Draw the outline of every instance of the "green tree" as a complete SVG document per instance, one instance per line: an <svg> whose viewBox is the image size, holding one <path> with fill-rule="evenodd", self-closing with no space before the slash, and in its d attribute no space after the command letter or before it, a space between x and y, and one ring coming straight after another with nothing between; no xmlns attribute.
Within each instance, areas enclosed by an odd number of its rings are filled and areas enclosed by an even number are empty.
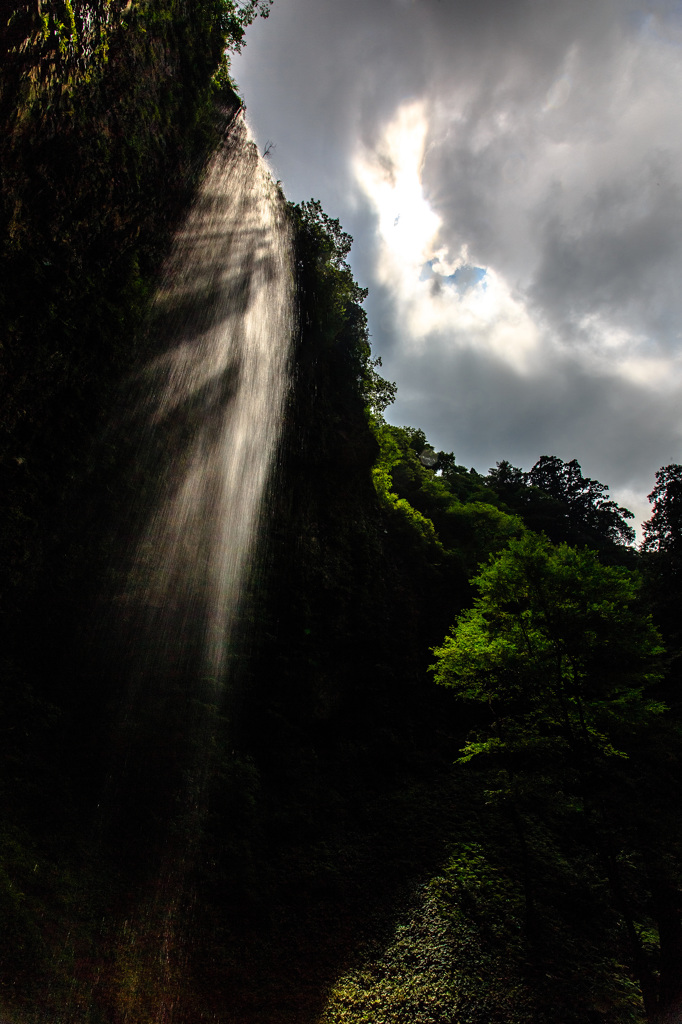
<svg viewBox="0 0 682 1024"><path fill-rule="evenodd" d="M503 460L496 463L496 467L490 469L487 478L489 485L495 489L500 495L512 501L517 500L519 495L528 489L528 474L518 467L513 466L508 460Z"/></svg>
<svg viewBox="0 0 682 1024"><path fill-rule="evenodd" d="M421 429L383 424L377 432L380 449L380 455L373 472L376 489L383 500L398 511L426 541L435 542L451 555L460 572L468 578L491 552L500 550L512 536L517 536L523 529L522 521L485 502L488 492L480 484L478 475L462 469L470 492L464 500L452 489L449 476L439 475L427 464L433 462L437 466L444 455L451 460L453 474L457 468L451 453L436 453Z"/></svg>
<svg viewBox="0 0 682 1024"><path fill-rule="evenodd" d="M361 307L369 292L355 281L347 259L353 241L352 236L343 230L338 219L333 219L324 212L319 201L313 199L290 207L295 229L298 296L301 332L315 338L317 350L324 349L333 352L340 374L351 386L343 398L355 403L372 366L370 342L366 311ZM372 382L367 385L366 404L372 404ZM378 405L389 395L377 396Z"/></svg>
<svg viewBox="0 0 682 1024"><path fill-rule="evenodd" d="M517 742L525 749L534 742L570 750L583 762L624 755L628 732L661 711L661 706L647 699L643 689L659 677L653 660L661 651L659 638L650 620L638 604L639 577L627 569L602 565L595 551L574 549L564 544L554 548L545 538L527 532L487 565L474 581L480 594L473 608L463 614L442 647L435 649L437 682L454 688L462 697L486 703L494 713L486 739L467 742L463 756L467 759L480 752L513 751Z"/></svg>
<svg viewBox="0 0 682 1024"><path fill-rule="evenodd" d="M382 358L378 356L368 360L365 369L364 377L361 383L361 390L370 411L379 424L383 422L383 414L388 406L392 404L395 400L397 389L396 383L387 380L378 373L377 368L382 366Z"/></svg>
<svg viewBox="0 0 682 1024"><path fill-rule="evenodd" d="M594 872L607 878L613 907L621 916L629 941L633 963L650 1020L660 1019L654 974L647 959L635 918L639 903L622 871L621 848L629 811L621 807L629 756L665 708L646 694L649 687L660 679L658 660L662 652L659 636L639 599L639 575L623 568L603 565L594 551L551 544L547 539L528 532L486 565L474 581L480 595L471 609L462 614L443 644L434 650L436 682L452 688L463 701L486 705L481 726L467 738L459 762L477 761L487 772L488 786L506 806L515 824L523 855L529 940L538 939L536 868L543 855L532 852L529 821L541 819L545 833L553 820L557 863L566 858L577 834L583 837L584 850L577 859L591 859Z"/></svg>

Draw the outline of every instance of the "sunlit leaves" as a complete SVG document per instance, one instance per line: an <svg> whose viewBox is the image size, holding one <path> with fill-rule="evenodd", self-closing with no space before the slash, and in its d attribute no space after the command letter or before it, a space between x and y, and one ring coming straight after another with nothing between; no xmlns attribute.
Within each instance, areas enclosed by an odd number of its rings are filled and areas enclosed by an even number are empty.
<svg viewBox="0 0 682 1024"><path fill-rule="evenodd" d="M554 547L544 538L528 533L488 564L474 581L480 594L473 608L461 616L449 637L434 651L437 660L433 668L437 682L453 688L460 698L488 704L491 717L486 731L469 742L461 755L467 760L480 753L519 753L530 736L565 742L583 762L624 754L628 735L661 711L661 705L645 697L644 688L659 677L655 659L662 651L656 631L638 604L639 577L625 569L601 565L595 552L562 546Z"/></svg>

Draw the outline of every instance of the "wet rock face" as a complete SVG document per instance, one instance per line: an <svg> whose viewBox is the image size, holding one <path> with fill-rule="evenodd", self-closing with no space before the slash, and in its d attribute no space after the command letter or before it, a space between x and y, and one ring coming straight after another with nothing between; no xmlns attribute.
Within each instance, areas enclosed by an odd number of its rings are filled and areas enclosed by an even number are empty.
<svg viewBox="0 0 682 1024"><path fill-rule="evenodd" d="M240 102L223 87L220 101L231 110L217 111L211 79L222 48L207 4L189 20L177 4L163 1L145 5L144 17L131 3L72 3L75 28L54 60L46 55L62 3L20 5L14 18L2 7L4 43L17 59L2 63L0 74L0 319L3 404L0 413L0 474L6 502L0 533L0 560L6 568L0 602L9 622L11 672L31 672L40 693L49 677L50 699L56 700L55 664L66 663L61 648L75 604L82 602L109 555L92 524L115 520L117 501L127 502L122 435L101 441L119 401L120 383L149 357L140 329L161 263L228 117ZM29 639L35 621L42 622L43 652L29 671L24 664L38 654ZM48 599L58 577L59 602Z"/></svg>

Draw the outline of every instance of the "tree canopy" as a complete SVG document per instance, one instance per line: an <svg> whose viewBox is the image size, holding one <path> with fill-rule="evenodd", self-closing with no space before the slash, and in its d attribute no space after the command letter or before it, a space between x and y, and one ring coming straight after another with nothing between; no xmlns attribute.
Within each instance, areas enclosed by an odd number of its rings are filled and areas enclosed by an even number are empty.
<svg viewBox="0 0 682 1024"><path fill-rule="evenodd" d="M608 486L597 481L583 476L580 464L576 459L566 462L556 456L543 455L527 473L505 460L497 463L496 468L490 470L486 482L505 505L522 516L530 529L544 532L556 543L586 544L604 550L632 543L636 534L627 521L634 518L633 513L610 499Z"/></svg>
<svg viewBox="0 0 682 1024"><path fill-rule="evenodd" d="M645 688L659 677L654 660L662 650L657 632L638 603L639 578L627 569L602 565L594 551L561 545L555 548L546 539L528 532L487 564L473 582L480 594L472 609L465 611L443 644L434 650L436 682L453 688L464 699L485 703L492 717L483 734L467 741L462 757L469 759L477 754L528 751L533 745L565 750L584 758L623 755L627 732L663 709L645 696Z"/></svg>
<svg viewBox="0 0 682 1024"><path fill-rule="evenodd" d="M642 546L643 551L663 551L671 553L679 553L682 549L682 464L668 464L656 472L656 485L648 497L653 506L652 516L643 526L644 539Z"/></svg>
<svg viewBox="0 0 682 1024"><path fill-rule="evenodd" d="M567 535L564 539L579 542L590 540L596 542L631 543L636 535L626 521L634 518L633 513L617 504L608 497L608 486L590 478L583 477L580 464L576 459L565 463L557 456L542 456L529 472L528 479L529 484L538 488L560 503L564 508L563 516Z"/></svg>

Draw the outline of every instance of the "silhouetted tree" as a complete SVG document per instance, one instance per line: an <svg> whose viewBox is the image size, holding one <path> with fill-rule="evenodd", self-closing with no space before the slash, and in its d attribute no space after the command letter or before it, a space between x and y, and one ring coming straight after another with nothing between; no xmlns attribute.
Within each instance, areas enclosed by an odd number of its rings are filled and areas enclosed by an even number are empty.
<svg viewBox="0 0 682 1024"><path fill-rule="evenodd" d="M567 463L555 456L542 456L528 473L528 483L544 492L557 502L556 515L546 531L553 540L601 547L611 544L631 544L636 534L626 521L633 518L633 513L608 498L608 486L590 478L583 477L579 462L574 459Z"/></svg>
<svg viewBox="0 0 682 1024"><path fill-rule="evenodd" d="M656 485L648 498L653 507L653 515L643 526L644 538L642 545L643 551L654 551L678 554L682 549L682 464L668 464L656 472Z"/></svg>
<svg viewBox="0 0 682 1024"><path fill-rule="evenodd" d="M682 464L668 464L656 472L656 485L648 497L654 509L651 518L643 524L644 538L641 545L643 572L647 588L647 594L655 620L664 637L669 657L668 669L661 693L666 701L677 714L681 713L680 696L680 684L682 672L682 623L680 615L682 594Z"/></svg>

